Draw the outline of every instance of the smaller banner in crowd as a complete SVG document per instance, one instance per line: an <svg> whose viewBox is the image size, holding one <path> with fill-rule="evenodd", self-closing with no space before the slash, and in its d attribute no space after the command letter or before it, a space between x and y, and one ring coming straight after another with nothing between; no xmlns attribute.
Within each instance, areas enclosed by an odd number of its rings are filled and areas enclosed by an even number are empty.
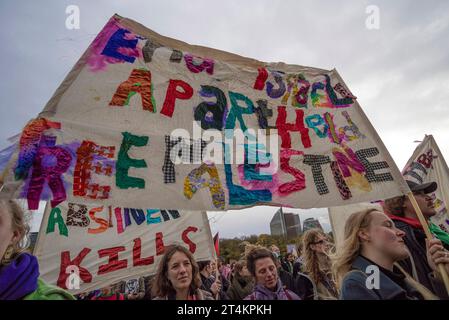
<svg viewBox="0 0 449 320"><path fill-rule="evenodd" d="M290 255L290 253L296 256L298 256L298 251L297 253L296 245L294 244L287 244L287 253L289 253Z"/></svg>
<svg viewBox="0 0 449 320"><path fill-rule="evenodd" d="M430 182L437 182L438 186L437 190L431 195L434 200L435 209L438 213L430 220L435 224L439 226L443 231L449 233L449 214L446 206L449 202L449 169L441 152L432 135L426 135L423 141L416 148L412 156L407 163L403 171L403 175L405 179L419 184Z"/></svg>
<svg viewBox="0 0 449 320"><path fill-rule="evenodd" d="M173 210L143 209L97 206L64 202L53 208L47 205L34 253L39 261L41 277L44 281L69 290L73 294L98 289L128 279L155 274L160 260L166 247L173 244L183 245L193 253L197 261L216 259L215 251L206 213Z"/></svg>

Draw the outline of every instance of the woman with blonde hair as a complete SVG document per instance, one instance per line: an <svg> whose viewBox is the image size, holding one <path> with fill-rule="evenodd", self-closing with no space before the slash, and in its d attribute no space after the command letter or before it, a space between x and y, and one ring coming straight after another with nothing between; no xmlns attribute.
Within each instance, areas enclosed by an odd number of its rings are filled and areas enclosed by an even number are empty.
<svg viewBox="0 0 449 320"><path fill-rule="evenodd" d="M328 254L330 249L330 245L325 234L319 229L310 229L304 233L302 240L303 244L303 274L299 273L296 278L296 289L300 294L303 299L330 300L334 300L338 298L338 294L331 270L331 260Z"/></svg>
<svg viewBox="0 0 449 320"><path fill-rule="evenodd" d="M174 245L167 248L158 267L157 273L154 280L153 291L154 300L214 300L210 293L200 289L201 285L201 279L198 265L190 251L181 245Z"/></svg>
<svg viewBox="0 0 449 320"><path fill-rule="evenodd" d="M36 257L26 252L27 246L25 241L29 231L29 227L25 218L23 211L15 201L11 200L0 200L0 300L76 300L73 296L60 288L46 284L39 277L39 266Z"/></svg>
<svg viewBox="0 0 449 320"><path fill-rule="evenodd" d="M344 241L335 258L333 268L337 281L341 288L340 299L347 300L411 300L438 299L435 295L405 272L396 262L407 258L410 254L403 240L404 232L396 228L392 220L385 214L375 209L369 209L352 214L346 222L344 236ZM427 256L430 264L436 272L436 263L443 263L449 271L449 259L439 240L433 239L428 242Z"/></svg>

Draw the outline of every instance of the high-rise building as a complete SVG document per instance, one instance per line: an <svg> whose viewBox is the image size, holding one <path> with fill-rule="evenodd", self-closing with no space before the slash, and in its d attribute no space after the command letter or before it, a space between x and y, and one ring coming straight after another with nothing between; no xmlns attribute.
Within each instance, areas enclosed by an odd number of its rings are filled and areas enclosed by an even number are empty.
<svg viewBox="0 0 449 320"><path fill-rule="evenodd" d="M280 208L274 215L270 223L271 235L284 236L288 239L295 238L301 234L301 224L300 219L298 214L288 213L283 213L282 208Z"/></svg>
<svg viewBox="0 0 449 320"><path fill-rule="evenodd" d="M297 237L302 234L301 233L301 224L300 219L298 214L288 213L284 213L284 216L287 233L287 239L292 239Z"/></svg>
<svg viewBox="0 0 449 320"><path fill-rule="evenodd" d="M322 230L323 232L323 229L318 219L312 218L307 218L309 219L305 219L303 225L303 232L305 232L310 229L317 228Z"/></svg>
<svg viewBox="0 0 449 320"><path fill-rule="evenodd" d="M280 208L274 215L270 223L270 227L271 235L277 236L281 236L286 234L285 220L284 219L282 209Z"/></svg>

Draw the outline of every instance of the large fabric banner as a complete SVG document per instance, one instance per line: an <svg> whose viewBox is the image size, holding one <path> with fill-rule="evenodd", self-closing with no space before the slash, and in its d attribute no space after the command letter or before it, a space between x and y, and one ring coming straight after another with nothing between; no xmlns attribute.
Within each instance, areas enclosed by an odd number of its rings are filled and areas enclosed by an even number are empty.
<svg viewBox="0 0 449 320"><path fill-rule="evenodd" d="M432 135L426 135L424 139L416 148L413 154L407 163L403 171L404 178L419 184L430 182L437 182L438 186L437 190L432 195L434 202L435 209L438 213L430 220L447 233L449 233L449 216L447 206L449 203L449 169L445 160L435 140Z"/></svg>
<svg viewBox="0 0 449 320"><path fill-rule="evenodd" d="M1 197L27 198L29 209L36 209L39 200L50 200L53 208L64 201L132 207L154 207L192 210L224 210L263 205L305 208L334 206L386 198L404 194L409 190L389 153L353 95L337 71L277 63L265 63L218 50L196 46L162 36L129 19L113 16L71 71L38 117L25 127L15 152L7 167Z"/></svg>
<svg viewBox="0 0 449 320"><path fill-rule="evenodd" d="M216 259L210 228L206 213L173 210L141 209L114 207L92 206L64 202L53 208L47 204L34 253L38 258L41 278L47 282L69 290L74 294L104 287L123 280L155 274L160 260L167 246L175 244L183 245L193 253L197 261Z"/></svg>

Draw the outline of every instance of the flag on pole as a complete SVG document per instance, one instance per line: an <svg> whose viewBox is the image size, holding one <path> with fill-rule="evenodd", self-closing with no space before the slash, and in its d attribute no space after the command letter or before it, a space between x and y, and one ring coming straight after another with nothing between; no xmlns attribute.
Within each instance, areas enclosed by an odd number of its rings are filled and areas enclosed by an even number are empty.
<svg viewBox="0 0 449 320"><path fill-rule="evenodd" d="M449 169L445 160L435 140L432 135L425 135L424 139L416 148L413 154L406 164L402 173L405 180L420 184L431 182L436 182L438 186L436 190L430 195L433 199L436 212L437 212L435 216L431 218L431 222L445 232L449 234L449 215L447 207L449 203Z"/></svg>
<svg viewBox="0 0 449 320"><path fill-rule="evenodd" d="M220 256L219 249L219 233L217 232L214 237L213 239L214 243L215 251L218 258Z"/></svg>

